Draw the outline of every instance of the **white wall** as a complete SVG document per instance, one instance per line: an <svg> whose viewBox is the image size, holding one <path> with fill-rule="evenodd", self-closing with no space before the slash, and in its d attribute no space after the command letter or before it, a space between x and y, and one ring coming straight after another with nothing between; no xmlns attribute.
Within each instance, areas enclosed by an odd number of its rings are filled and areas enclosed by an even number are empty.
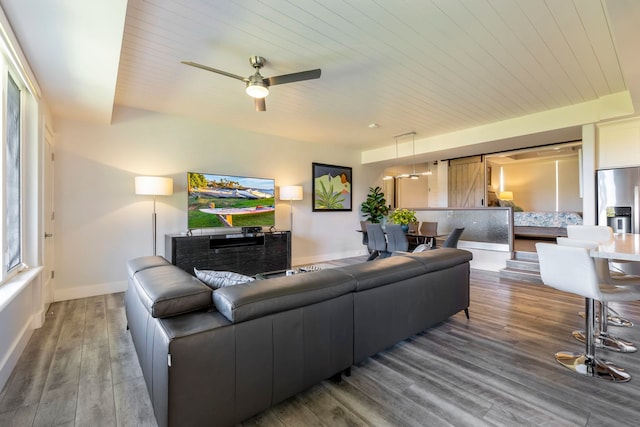
<svg viewBox="0 0 640 427"><path fill-rule="evenodd" d="M219 127L207 123L132 109L116 109L112 125L102 125L66 120L56 122L56 174L55 197L56 223L55 252L55 301L124 290L126 286L126 260L152 253L151 223L152 198L134 195L134 177L138 175L168 176L174 178L174 195L158 198L158 254L164 254L164 234L186 231L186 171L195 171L274 178L277 185L303 185L305 199L294 203L293 264L302 264L364 254L366 250L357 231L360 218L359 206L365 198L369 186L381 185L382 169L376 166L361 167L359 151L336 146L317 145ZM353 167L353 212L311 212L311 165L312 161ZM289 202L276 202L276 228L289 230Z"/></svg>
<svg viewBox="0 0 640 427"><path fill-rule="evenodd" d="M529 162L521 162L503 165L504 187L505 191L512 191L514 195L514 203L527 211L535 211L552 212L556 210L556 159L549 159ZM578 156L558 158L558 211L583 211L582 200L579 196L579 163ZM499 165L493 165L492 170L492 185L498 189L495 194L499 194Z"/></svg>
<svg viewBox="0 0 640 427"><path fill-rule="evenodd" d="M429 176L421 176L417 179L411 179L405 178L396 180L397 199L399 208L408 208L417 209L429 207L428 199L429 191Z"/></svg>

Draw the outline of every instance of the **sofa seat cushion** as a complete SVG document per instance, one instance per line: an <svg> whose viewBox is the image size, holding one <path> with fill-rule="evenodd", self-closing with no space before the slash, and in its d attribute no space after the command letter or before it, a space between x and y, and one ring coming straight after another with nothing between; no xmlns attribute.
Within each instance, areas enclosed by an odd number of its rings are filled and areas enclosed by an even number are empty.
<svg viewBox="0 0 640 427"><path fill-rule="evenodd" d="M232 322L236 323L304 306L331 299L352 292L355 288L355 280L348 275L336 269L326 269L324 270L265 280L217 289L213 294L213 298L216 309Z"/></svg>
<svg viewBox="0 0 640 427"><path fill-rule="evenodd" d="M167 265L171 264L164 258L160 256L145 256L130 260L127 264L128 274L131 279L137 272L150 268L154 268L160 266Z"/></svg>
<svg viewBox="0 0 640 427"><path fill-rule="evenodd" d="M212 289L207 286L186 272L170 264L165 266L160 266L139 271L133 278L140 299L151 316L155 318L163 318L208 308L212 306Z"/></svg>
<svg viewBox="0 0 640 427"><path fill-rule="evenodd" d="M397 256L337 268L341 271L352 276L356 281L356 291L360 291L386 285L404 280L412 277L421 275L426 273L427 271L423 263L405 256Z"/></svg>

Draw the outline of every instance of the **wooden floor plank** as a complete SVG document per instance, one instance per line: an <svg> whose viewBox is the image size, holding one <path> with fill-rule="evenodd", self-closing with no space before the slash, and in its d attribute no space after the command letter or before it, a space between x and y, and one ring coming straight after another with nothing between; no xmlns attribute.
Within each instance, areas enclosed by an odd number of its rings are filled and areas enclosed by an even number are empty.
<svg viewBox="0 0 640 427"><path fill-rule="evenodd" d="M116 412L114 399L113 388L111 381L103 382L95 382L89 381L79 383L78 401L75 418L75 424L79 426L117 426Z"/></svg>
<svg viewBox="0 0 640 427"><path fill-rule="evenodd" d="M366 426L365 421L352 412L335 399L323 384L318 384L306 392L298 395L298 399L312 411L323 423L323 425L338 427L353 427Z"/></svg>
<svg viewBox="0 0 640 427"><path fill-rule="evenodd" d="M118 426L145 427L155 427L157 426L145 383L142 377L121 382L113 386L113 392L115 404L117 424Z"/></svg>
<svg viewBox="0 0 640 427"><path fill-rule="evenodd" d="M345 377L342 382L325 381L242 423L242 427L259 426L285 427L303 425L334 426L403 426L407 425L460 426L607 426L636 425L640 415L640 353L623 354L598 351L599 355L625 368L633 377L630 383L614 384L579 376L562 367L554 360L554 352L561 350L581 351L585 347L571 336L571 330L583 328L584 320L576 314L585 308L580 297L559 292L538 284L521 283L500 278L494 273L472 271L470 320L461 313L378 354L353 367L351 377ZM0 396L0 426L81 425L156 426L149 398L126 324L122 293L51 304L44 327L36 330ZM615 309L640 325L640 302L611 304ZM632 328L610 328L610 332L640 344L640 326ZM335 266L363 261L359 257L336 261Z"/></svg>

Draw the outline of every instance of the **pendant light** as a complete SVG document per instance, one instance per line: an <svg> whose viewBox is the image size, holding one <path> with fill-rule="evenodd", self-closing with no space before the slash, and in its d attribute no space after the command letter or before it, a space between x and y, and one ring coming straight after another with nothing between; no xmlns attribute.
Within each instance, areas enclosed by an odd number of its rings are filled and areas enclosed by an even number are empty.
<svg viewBox="0 0 640 427"><path fill-rule="evenodd" d="M395 136L394 137L396 141L396 164L398 161L398 138L412 134L414 132L405 132ZM400 179L403 178L409 178L410 175L407 173L403 173L399 175L396 175L396 178Z"/></svg>
<svg viewBox="0 0 640 427"><path fill-rule="evenodd" d="M416 174L415 169L415 136L416 132L414 131L410 131L412 132L407 132L396 136L396 146L397 144L397 138L411 135L412 137L412 147L413 163L412 170L413 172L411 174L407 173L399 174L401 175L396 176L396 178L403 178L418 179L419 175Z"/></svg>
<svg viewBox="0 0 640 427"><path fill-rule="evenodd" d="M398 159L398 138L411 135L412 137L412 154L413 160L412 169L412 173L405 173L395 176L395 178L409 178L414 180L419 178L421 176L428 176L433 174L429 168L426 172L418 173L416 171L416 163L415 140L416 131L412 131L408 132L394 136L396 145L396 162Z"/></svg>
<svg viewBox="0 0 640 427"><path fill-rule="evenodd" d="M417 173L416 175L415 166L415 132L412 132L412 138L413 158L413 170L412 174L409 175L409 178L414 180L419 179L419 175Z"/></svg>
<svg viewBox="0 0 640 427"><path fill-rule="evenodd" d="M396 151L395 156L396 162L397 164L398 156L398 147L397 136L394 137L395 141L395 149ZM397 177L393 176L394 175L386 175L384 176L383 177L383 181L391 180Z"/></svg>

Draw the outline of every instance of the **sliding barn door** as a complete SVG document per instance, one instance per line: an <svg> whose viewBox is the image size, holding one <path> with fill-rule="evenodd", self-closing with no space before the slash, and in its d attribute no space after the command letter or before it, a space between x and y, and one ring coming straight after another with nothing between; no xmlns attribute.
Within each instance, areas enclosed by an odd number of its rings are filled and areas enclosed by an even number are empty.
<svg viewBox="0 0 640 427"><path fill-rule="evenodd" d="M449 201L448 205L451 207L482 207L485 194L484 162L481 156L462 158L449 161Z"/></svg>

